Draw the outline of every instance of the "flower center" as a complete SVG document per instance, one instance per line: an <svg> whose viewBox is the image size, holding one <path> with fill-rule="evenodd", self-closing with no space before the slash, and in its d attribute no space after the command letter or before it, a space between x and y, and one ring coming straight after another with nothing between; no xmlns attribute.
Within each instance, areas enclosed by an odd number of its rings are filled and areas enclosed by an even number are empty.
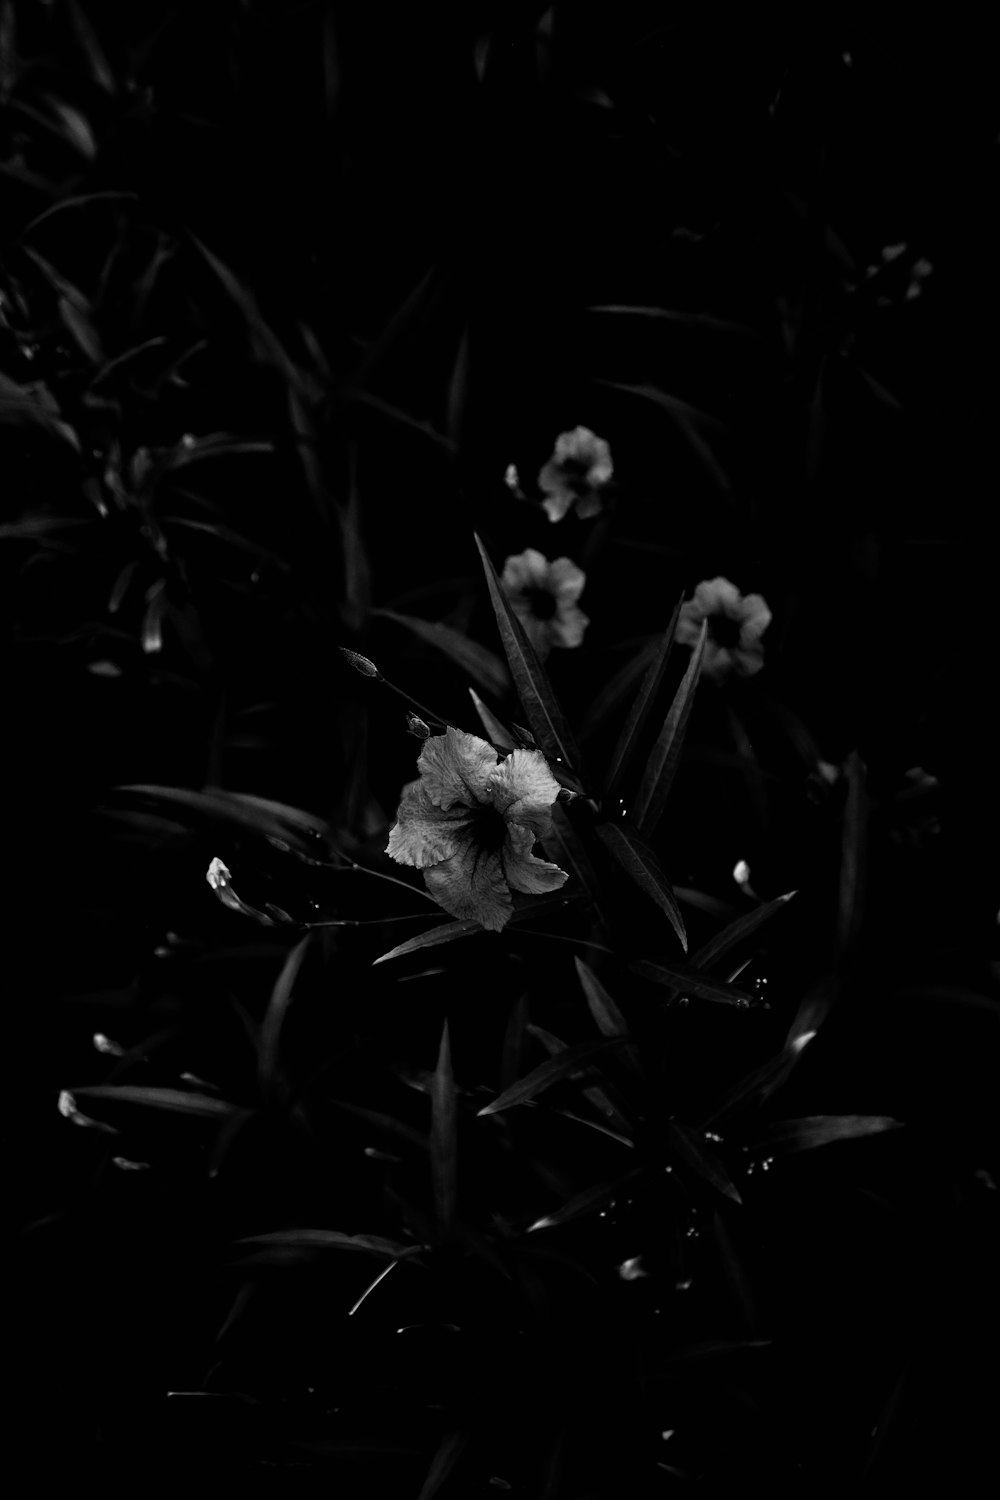
<svg viewBox="0 0 1000 1500"><path fill-rule="evenodd" d="M725 649L734 649L739 646L742 628L742 621L734 619L728 616L719 614L711 617L709 623L709 635L716 646Z"/></svg>
<svg viewBox="0 0 1000 1500"><path fill-rule="evenodd" d="M507 836L507 823L502 813L494 806L480 808L475 821L475 843L477 848L484 853L493 853L499 851L503 846Z"/></svg>
<svg viewBox="0 0 1000 1500"><path fill-rule="evenodd" d="M557 603L553 594L542 588L535 587L525 590L525 598L534 617L540 620L549 620L555 616L557 609Z"/></svg>

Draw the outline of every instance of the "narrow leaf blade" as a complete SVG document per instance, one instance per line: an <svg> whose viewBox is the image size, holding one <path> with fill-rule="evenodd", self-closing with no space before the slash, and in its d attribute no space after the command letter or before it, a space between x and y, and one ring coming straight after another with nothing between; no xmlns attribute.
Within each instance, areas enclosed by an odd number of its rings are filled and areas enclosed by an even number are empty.
<svg viewBox="0 0 1000 1500"><path fill-rule="evenodd" d="M742 1008L749 1008L752 999L747 993L728 983L684 970L677 970L656 960L646 959L637 961L630 965L631 971L680 995L685 995Z"/></svg>
<svg viewBox="0 0 1000 1500"><path fill-rule="evenodd" d="M717 1190L733 1202L742 1203L741 1197L719 1157L704 1141L696 1130L677 1122L671 1122L668 1129L669 1142L678 1159Z"/></svg>
<svg viewBox="0 0 1000 1500"><path fill-rule="evenodd" d="M228 1118L237 1107L225 1100L199 1093L163 1087L128 1085L94 1085L71 1090L72 1096L102 1099L112 1103L127 1103L202 1118Z"/></svg>
<svg viewBox="0 0 1000 1500"><path fill-rule="evenodd" d="M646 765L637 797L633 820L642 836L647 837L652 834L664 809L676 772L700 674L707 636L707 622L703 621L698 641L691 654L691 659Z"/></svg>
<svg viewBox="0 0 1000 1500"><path fill-rule="evenodd" d="M452 1067L449 1029L447 1019L443 1026L436 1068L431 1085L431 1102L430 1165L436 1216L441 1234L448 1235L453 1227L455 1214L457 1169L457 1112L455 1087Z"/></svg>
<svg viewBox="0 0 1000 1500"><path fill-rule="evenodd" d="M482 689L498 698L509 688L509 678L505 666L495 654L461 632L441 622L435 622L385 609L374 609L372 614L391 620L407 629L417 637L439 650L476 681Z"/></svg>
<svg viewBox="0 0 1000 1500"><path fill-rule="evenodd" d="M292 994L311 940L311 934L307 934L289 952L274 986L261 1026L258 1056L258 1068L261 1087L265 1095L270 1095L278 1076L278 1057L280 1040Z"/></svg>
<svg viewBox="0 0 1000 1500"><path fill-rule="evenodd" d="M667 627L660 641L655 655L649 664L611 757L606 780L606 795L610 803L614 803L622 781L629 769L632 757L654 703L670 659L683 599L683 594L677 602Z"/></svg>
<svg viewBox="0 0 1000 1500"><path fill-rule="evenodd" d="M447 943L466 936L486 932L485 928L477 921L468 919L447 922L419 934L396 946L373 961L374 966L422 949Z"/></svg>
<svg viewBox="0 0 1000 1500"><path fill-rule="evenodd" d="M630 829L619 823L606 822L598 827L597 832L601 840L626 873L655 903L666 915L683 948L687 953L687 939L683 919L672 889L653 851Z"/></svg>
<svg viewBox="0 0 1000 1500"><path fill-rule="evenodd" d="M475 539L483 564L492 603L512 676L532 732L545 755L568 771L579 771L581 758L572 733L546 674L511 605L480 537L476 534Z"/></svg>
<svg viewBox="0 0 1000 1500"><path fill-rule="evenodd" d="M579 1074L593 1058L621 1045L619 1039L605 1039L600 1041L577 1044L542 1063L530 1073L502 1093L493 1101L478 1112L481 1117L494 1114L518 1104L529 1101L556 1083Z"/></svg>
<svg viewBox="0 0 1000 1500"><path fill-rule="evenodd" d="M844 1115L821 1115L779 1121L772 1124L752 1143L751 1150L764 1152L769 1156L813 1149L836 1142L855 1139L902 1128L904 1123L888 1116Z"/></svg>
<svg viewBox="0 0 1000 1500"><path fill-rule="evenodd" d="M706 969L727 954L745 938L755 931L765 922L784 908L798 892L790 891L756 908L752 911L736 919L698 949L691 959L691 967L697 970Z"/></svg>

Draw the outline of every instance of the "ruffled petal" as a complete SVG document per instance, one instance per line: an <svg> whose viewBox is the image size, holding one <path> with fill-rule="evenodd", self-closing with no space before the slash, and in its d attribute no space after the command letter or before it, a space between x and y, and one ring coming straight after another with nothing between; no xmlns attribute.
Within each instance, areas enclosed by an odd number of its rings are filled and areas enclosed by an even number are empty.
<svg viewBox="0 0 1000 1500"><path fill-rule="evenodd" d="M760 671L764 664L763 645L749 647L742 647L735 652L733 658L735 672L741 677L748 677L754 675Z"/></svg>
<svg viewBox="0 0 1000 1500"><path fill-rule="evenodd" d="M423 782L418 780L407 785L403 790L395 824L390 833L386 851L398 863L422 869L451 857L468 837L471 819L465 808L447 812L432 804Z"/></svg>
<svg viewBox="0 0 1000 1500"><path fill-rule="evenodd" d="M573 497L569 489L556 489L543 483L541 487L546 491L546 498L540 504L549 520L562 520L573 503ZM538 480L543 480L545 469L538 476Z"/></svg>
<svg viewBox="0 0 1000 1500"><path fill-rule="evenodd" d="M561 604L556 615L550 623L553 644L565 648L578 647L582 642L585 631L590 622L588 617L574 604L565 605Z"/></svg>
<svg viewBox="0 0 1000 1500"><path fill-rule="evenodd" d="M432 898L454 917L464 920L477 920L488 930L501 931L513 913L513 904L509 888L504 878L500 851L485 852L470 839L450 858L424 871L425 886Z"/></svg>
<svg viewBox="0 0 1000 1500"><path fill-rule="evenodd" d="M510 595L530 589L544 588L547 582L549 565L547 560L538 549L528 548L523 553L506 557L501 577L501 584Z"/></svg>
<svg viewBox="0 0 1000 1500"><path fill-rule="evenodd" d="M696 645L699 638L702 621L705 617L705 613L693 599L684 603L681 608L675 633L675 639L679 644Z"/></svg>
<svg viewBox="0 0 1000 1500"><path fill-rule="evenodd" d="M739 618L738 611L741 600L740 592L733 583L721 575L713 579L700 582L694 591L694 601L705 615L716 613L733 613L733 617Z"/></svg>
<svg viewBox="0 0 1000 1500"><path fill-rule="evenodd" d="M580 519L588 519L600 513L603 507L603 498L599 489L596 485L577 500L576 513Z"/></svg>
<svg viewBox="0 0 1000 1500"><path fill-rule="evenodd" d="M543 835L551 825L550 809L558 794L560 786L540 751L519 748L515 750L497 766L490 783L490 795L494 805L509 824L519 824L531 829L536 837Z"/></svg>
<svg viewBox="0 0 1000 1500"><path fill-rule="evenodd" d="M425 741L418 760L418 766L425 791L437 808L447 810L455 806L474 807L489 800L488 785L497 761L496 751L487 743L477 737L449 727L443 736L433 736Z"/></svg>
<svg viewBox="0 0 1000 1500"><path fill-rule="evenodd" d="M514 890L526 894L541 894L558 889L569 879L567 873L555 865L534 856L531 852L535 839L533 829L513 823L509 828L503 851L503 868L508 885Z"/></svg>
<svg viewBox="0 0 1000 1500"><path fill-rule="evenodd" d="M727 648L721 647L709 639L707 641L702 663L702 675L709 680L718 683L724 681L730 674L733 668L733 653Z"/></svg>
<svg viewBox="0 0 1000 1500"><path fill-rule="evenodd" d="M547 586L560 602L576 603L586 583L586 575L570 558L562 557L552 561L548 570Z"/></svg>
<svg viewBox="0 0 1000 1500"><path fill-rule="evenodd" d="M762 596L758 594L752 594L743 598L742 611L743 620L741 634L741 645L757 642L772 620L771 612Z"/></svg>

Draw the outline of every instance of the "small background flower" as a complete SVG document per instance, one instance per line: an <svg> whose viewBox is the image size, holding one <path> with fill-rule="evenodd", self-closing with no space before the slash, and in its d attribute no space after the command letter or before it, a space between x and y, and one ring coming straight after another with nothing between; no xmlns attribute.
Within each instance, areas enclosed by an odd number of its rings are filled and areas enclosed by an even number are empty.
<svg viewBox="0 0 1000 1500"><path fill-rule="evenodd" d="M703 620L709 621L702 674L717 683L732 675L746 677L756 674L762 668L764 650L761 638L772 617L765 600L758 594L742 595L733 583L720 576L698 584L691 599L682 606L676 633L677 642L696 645Z"/></svg>
<svg viewBox="0 0 1000 1500"><path fill-rule="evenodd" d="M586 427L580 426L558 435L552 455L539 473L538 483L545 496L543 506L552 522L560 521L574 505L579 518L587 518L595 515L602 509L603 491L613 476L613 466L609 444Z"/></svg>
<svg viewBox="0 0 1000 1500"><path fill-rule="evenodd" d="M535 840L548 830L559 785L540 751L517 749L500 762L491 744L449 726L445 734L426 740L418 760L419 779L405 786L386 852L399 863L422 869L428 893L456 918L477 920L488 930L501 931L513 913L512 891L537 895L563 886L567 872L531 854Z"/></svg>
<svg viewBox="0 0 1000 1500"><path fill-rule="evenodd" d="M537 549L530 549L506 559L501 577L502 584L539 657L545 658L552 647L572 648L581 644L589 619L579 608L577 602L585 586L586 574L566 556L550 562Z"/></svg>

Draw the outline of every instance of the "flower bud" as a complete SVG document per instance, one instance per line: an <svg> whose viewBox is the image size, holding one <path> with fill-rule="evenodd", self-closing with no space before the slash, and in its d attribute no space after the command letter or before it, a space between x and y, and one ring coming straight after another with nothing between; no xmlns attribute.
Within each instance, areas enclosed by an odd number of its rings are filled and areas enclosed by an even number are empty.
<svg viewBox="0 0 1000 1500"><path fill-rule="evenodd" d="M338 647L339 651L347 663L362 675L378 680L382 679L382 674L372 661L362 655L344 647Z"/></svg>
<svg viewBox="0 0 1000 1500"><path fill-rule="evenodd" d="M430 728L422 719L412 712L408 712L407 717L407 731L422 741L429 738L431 734Z"/></svg>

